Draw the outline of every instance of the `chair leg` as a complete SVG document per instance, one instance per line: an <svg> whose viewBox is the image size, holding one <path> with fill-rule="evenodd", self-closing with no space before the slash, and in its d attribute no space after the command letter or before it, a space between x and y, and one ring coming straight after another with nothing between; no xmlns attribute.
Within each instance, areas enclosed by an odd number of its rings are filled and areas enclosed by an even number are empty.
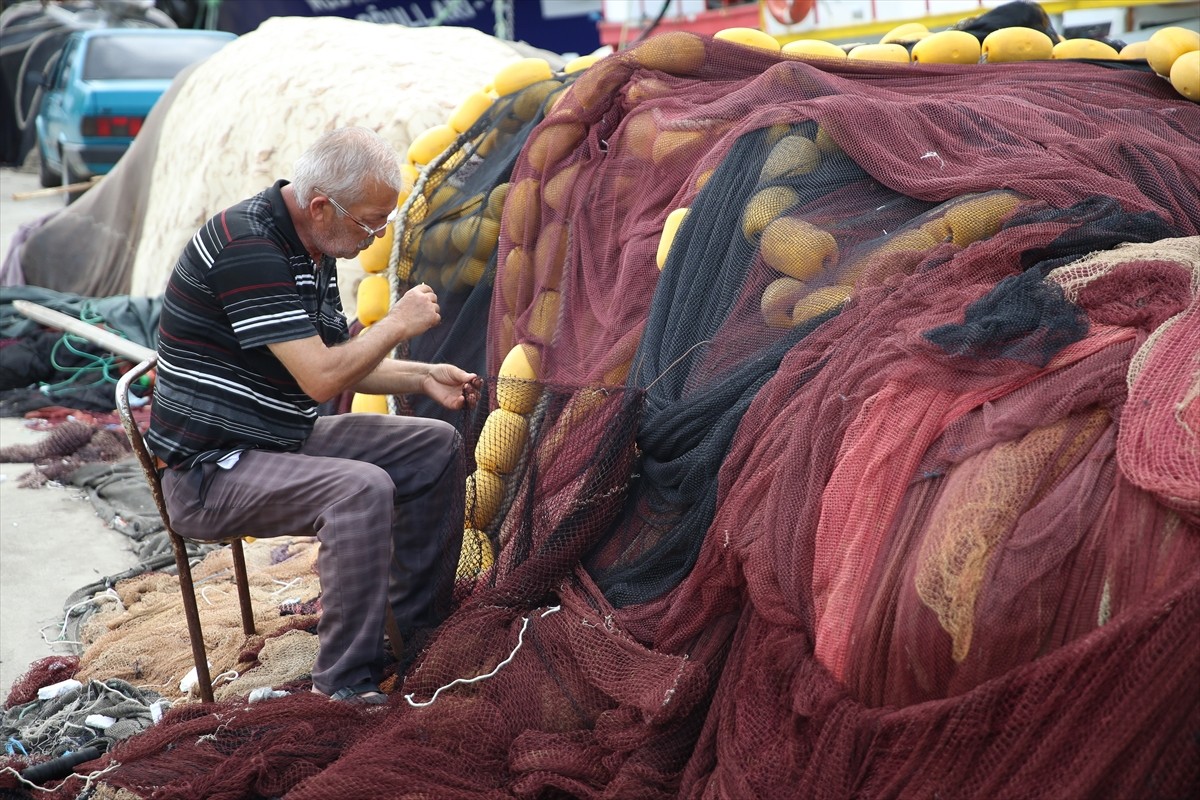
<svg viewBox="0 0 1200 800"><path fill-rule="evenodd" d="M180 586L191 647L197 675L197 684L202 701L209 703L214 702L211 679L198 611L193 581L184 540L168 528L179 576Z"/></svg>
<svg viewBox="0 0 1200 800"><path fill-rule="evenodd" d="M233 539L231 543L233 563L240 606L242 625L245 635L252 636L256 634L256 630L248 585L248 579L243 547L241 539Z"/></svg>
<svg viewBox="0 0 1200 800"><path fill-rule="evenodd" d="M389 602L385 619L385 629L387 633L391 650L394 658L398 662L403 661L403 638Z"/></svg>
<svg viewBox="0 0 1200 800"><path fill-rule="evenodd" d="M155 356L138 364L123 375L117 384L116 395L118 413L149 487L171 542L176 563L191 647L197 675L197 683L201 699L210 703L214 701L211 680L188 556L184 540L172 529L163 496L160 477L131 411L129 399L129 391L133 381L149 371L157 361Z"/></svg>

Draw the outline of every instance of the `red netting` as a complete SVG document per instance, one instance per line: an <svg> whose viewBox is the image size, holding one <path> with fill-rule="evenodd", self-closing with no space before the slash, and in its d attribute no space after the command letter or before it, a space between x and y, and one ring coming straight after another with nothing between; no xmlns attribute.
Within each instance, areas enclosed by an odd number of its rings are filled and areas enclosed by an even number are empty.
<svg viewBox="0 0 1200 800"><path fill-rule="evenodd" d="M26 670L12 685L4 704L5 708L13 708L37 700L37 692L39 688L63 681L73 677L79 665L79 657L64 655L45 657L34 662Z"/></svg>
<svg viewBox="0 0 1200 800"><path fill-rule="evenodd" d="M460 572L458 611L442 626L382 711L355 710L302 697L183 710L113 752L107 784L155 797L976 797L1186 797L1200 781L1200 551L1197 376L1200 166L1195 158L1200 112L1153 75L1077 62L901 68L865 63L815 65L684 34L664 34L589 68L555 106L544 100L515 164L473 161L469 151L501 127L500 115L483 121L447 163L488 178L456 177L445 222L479 216L494 188L507 183L497 253L476 252L482 221L461 225L458 250L421 255L415 236L400 236L402 284L439 264L455 335L486 325L489 375L517 343L532 348L536 384L489 383L488 401L466 431L476 470L468 486L471 564ZM670 211L689 209L658 270L659 238ZM467 262L488 256L478 279L455 285ZM430 348L455 360L449 337ZM413 221L429 237L436 219Z"/></svg>

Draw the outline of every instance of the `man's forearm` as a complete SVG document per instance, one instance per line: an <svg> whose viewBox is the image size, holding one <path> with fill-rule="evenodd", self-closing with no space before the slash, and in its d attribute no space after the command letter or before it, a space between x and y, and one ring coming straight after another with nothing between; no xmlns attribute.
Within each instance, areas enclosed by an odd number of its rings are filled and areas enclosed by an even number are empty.
<svg viewBox="0 0 1200 800"><path fill-rule="evenodd" d="M423 379L429 374L430 364L386 358L370 373L363 378L355 387L355 391L366 394L399 395L420 393L424 392Z"/></svg>

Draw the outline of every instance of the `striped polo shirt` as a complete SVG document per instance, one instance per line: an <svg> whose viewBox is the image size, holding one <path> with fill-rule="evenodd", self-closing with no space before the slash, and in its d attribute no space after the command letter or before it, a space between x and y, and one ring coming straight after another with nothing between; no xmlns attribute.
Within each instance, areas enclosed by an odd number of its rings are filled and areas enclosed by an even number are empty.
<svg viewBox="0 0 1200 800"><path fill-rule="evenodd" d="M207 221L187 245L173 271L164 296L160 320L157 372L148 442L154 453L172 468L188 468L248 449L295 450L309 436L317 417L317 406L266 345L319 335L328 347L349 339L337 284L335 259L327 257L315 266L295 231L280 191L287 182L281 180L265 191L223 211Z"/></svg>

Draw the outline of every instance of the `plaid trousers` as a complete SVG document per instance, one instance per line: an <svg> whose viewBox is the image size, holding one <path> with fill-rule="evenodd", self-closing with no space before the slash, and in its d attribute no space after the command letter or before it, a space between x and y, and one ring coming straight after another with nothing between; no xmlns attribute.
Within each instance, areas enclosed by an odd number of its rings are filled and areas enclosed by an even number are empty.
<svg viewBox="0 0 1200 800"><path fill-rule="evenodd" d="M183 537L208 541L241 535L259 537L315 535L320 543L317 559L322 608L318 629L320 648L312 674L314 687L328 695L341 687L379 678L378 669L383 660L385 614L389 603L405 639L415 630L434 627L449 610L463 526L461 439L452 425L435 419L374 414L347 414L319 418L308 441L296 452L246 450L231 470L210 462L188 470L166 470L161 483L172 527Z"/></svg>

